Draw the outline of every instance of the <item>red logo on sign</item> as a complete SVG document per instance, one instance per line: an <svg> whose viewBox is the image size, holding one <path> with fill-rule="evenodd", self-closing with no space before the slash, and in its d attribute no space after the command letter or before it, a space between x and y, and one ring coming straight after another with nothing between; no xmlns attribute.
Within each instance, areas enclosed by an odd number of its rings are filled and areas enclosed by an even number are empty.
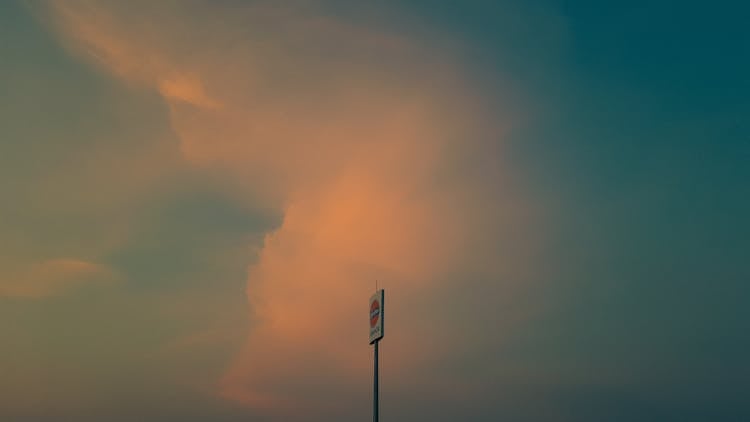
<svg viewBox="0 0 750 422"><path fill-rule="evenodd" d="M380 306L378 301L377 300L372 302L370 309L370 325L371 327L375 327L379 319L380 311Z"/></svg>

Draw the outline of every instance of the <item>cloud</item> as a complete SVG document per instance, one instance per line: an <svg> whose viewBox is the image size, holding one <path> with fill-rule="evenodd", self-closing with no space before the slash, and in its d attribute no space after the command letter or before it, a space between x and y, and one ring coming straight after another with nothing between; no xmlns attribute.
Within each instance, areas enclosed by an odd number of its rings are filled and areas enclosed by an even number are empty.
<svg viewBox="0 0 750 422"><path fill-rule="evenodd" d="M175 101L181 101L198 107L210 109L217 108L220 106L215 100L209 98L199 80L190 76L179 75L170 79L166 79L160 82L158 89L160 93L166 98Z"/></svg>
<svg viewBox="0 0 750 422"><path fill-rule="evenodd" d="M81 285L93 283L106 283L115 281L118 277L116 273L106 266L76 259L63 258L43 261L26 267L4 276L0 282L0 298L41 298L55 296Z"/></svg>
<svg viewBox="0 0 750 422"><path fill-rule="evenodd" d="M326 388L302 395L312 381L334 387L342 396L358 397L350 385L368 374L364 309L376 279L395 297L387 304L393 326L387 339L401 348L389 363L406 376L455 353L440 337L457 335L459 330L437 329L447 316L430 317L423 307L447 306L445 295L471 274L498 284L497 291L511 295L528 264L528 251L535 238L528 233L527 216L533 213L497 157L498 146L513 117L488 107L478 83L473 83L454 53L371 25L356 25L334 15L320 2L224 4L152 2L125 6L112 2L50 2L50 18L67 46L128 83L144 85L163 95L184 158L194 165L223 171L238 200L258 201L284 214L281 227L266 235L257 263L249 265L247 291L253 319L245 347L233 360L219 383L219 395L250 406L300 414L312 408L324 413ZM511 245L498 250L499 235Z"/></svg>

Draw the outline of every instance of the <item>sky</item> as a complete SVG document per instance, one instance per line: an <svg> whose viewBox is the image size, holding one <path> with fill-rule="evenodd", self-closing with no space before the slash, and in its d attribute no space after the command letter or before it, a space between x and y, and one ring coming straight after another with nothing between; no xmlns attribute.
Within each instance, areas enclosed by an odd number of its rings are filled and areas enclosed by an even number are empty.
<svg viewBox="0 0 750 422"><path fill-rule="evenodd" d="M380 345L381 421L744 421L750 419L750 78L750 8L743 2L634 1L623 3L551 0L415 0L371 2L328 0L138 0L0 1L0 419L11 421L367 421L372 411L372 347L367 344L368 299L377 286L385 289L386 334Z"/></svg>

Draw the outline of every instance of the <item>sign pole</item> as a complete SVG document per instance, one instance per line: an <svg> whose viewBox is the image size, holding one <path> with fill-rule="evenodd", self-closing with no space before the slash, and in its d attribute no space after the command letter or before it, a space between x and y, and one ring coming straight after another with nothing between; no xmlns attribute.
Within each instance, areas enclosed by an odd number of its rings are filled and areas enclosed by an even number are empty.
<svg viewBox="0 0 750 422"><path fill-rule="evenodd" d="M378 355L378 349L379 341L374 342L374 389L373 412L373 422L379 422L379 378Z"/></svg>
<svg viewBox="0 0 750 422"><path fill-rule="evenodd" d="M383 318L384 314L384 289L376 290L374 295L370 297L369 306L369 343L374 345L374 369L373 392L373 422L379 422L379 341L383 338L384 332Z"/></svg>

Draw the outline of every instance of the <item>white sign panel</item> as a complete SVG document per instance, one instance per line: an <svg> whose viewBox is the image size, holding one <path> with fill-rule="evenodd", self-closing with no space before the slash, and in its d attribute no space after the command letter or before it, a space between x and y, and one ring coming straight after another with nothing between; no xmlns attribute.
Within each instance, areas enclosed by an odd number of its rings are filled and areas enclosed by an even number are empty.
<svg viewBox="0 0 750 422"><path fill-rule="evenodd" d="M369 316L370 328L369 333L370 344L374 343L382 338L384 334L383 327L383 314L384 290L380 288L374 295L370 297L369 304Z"/></svg>

